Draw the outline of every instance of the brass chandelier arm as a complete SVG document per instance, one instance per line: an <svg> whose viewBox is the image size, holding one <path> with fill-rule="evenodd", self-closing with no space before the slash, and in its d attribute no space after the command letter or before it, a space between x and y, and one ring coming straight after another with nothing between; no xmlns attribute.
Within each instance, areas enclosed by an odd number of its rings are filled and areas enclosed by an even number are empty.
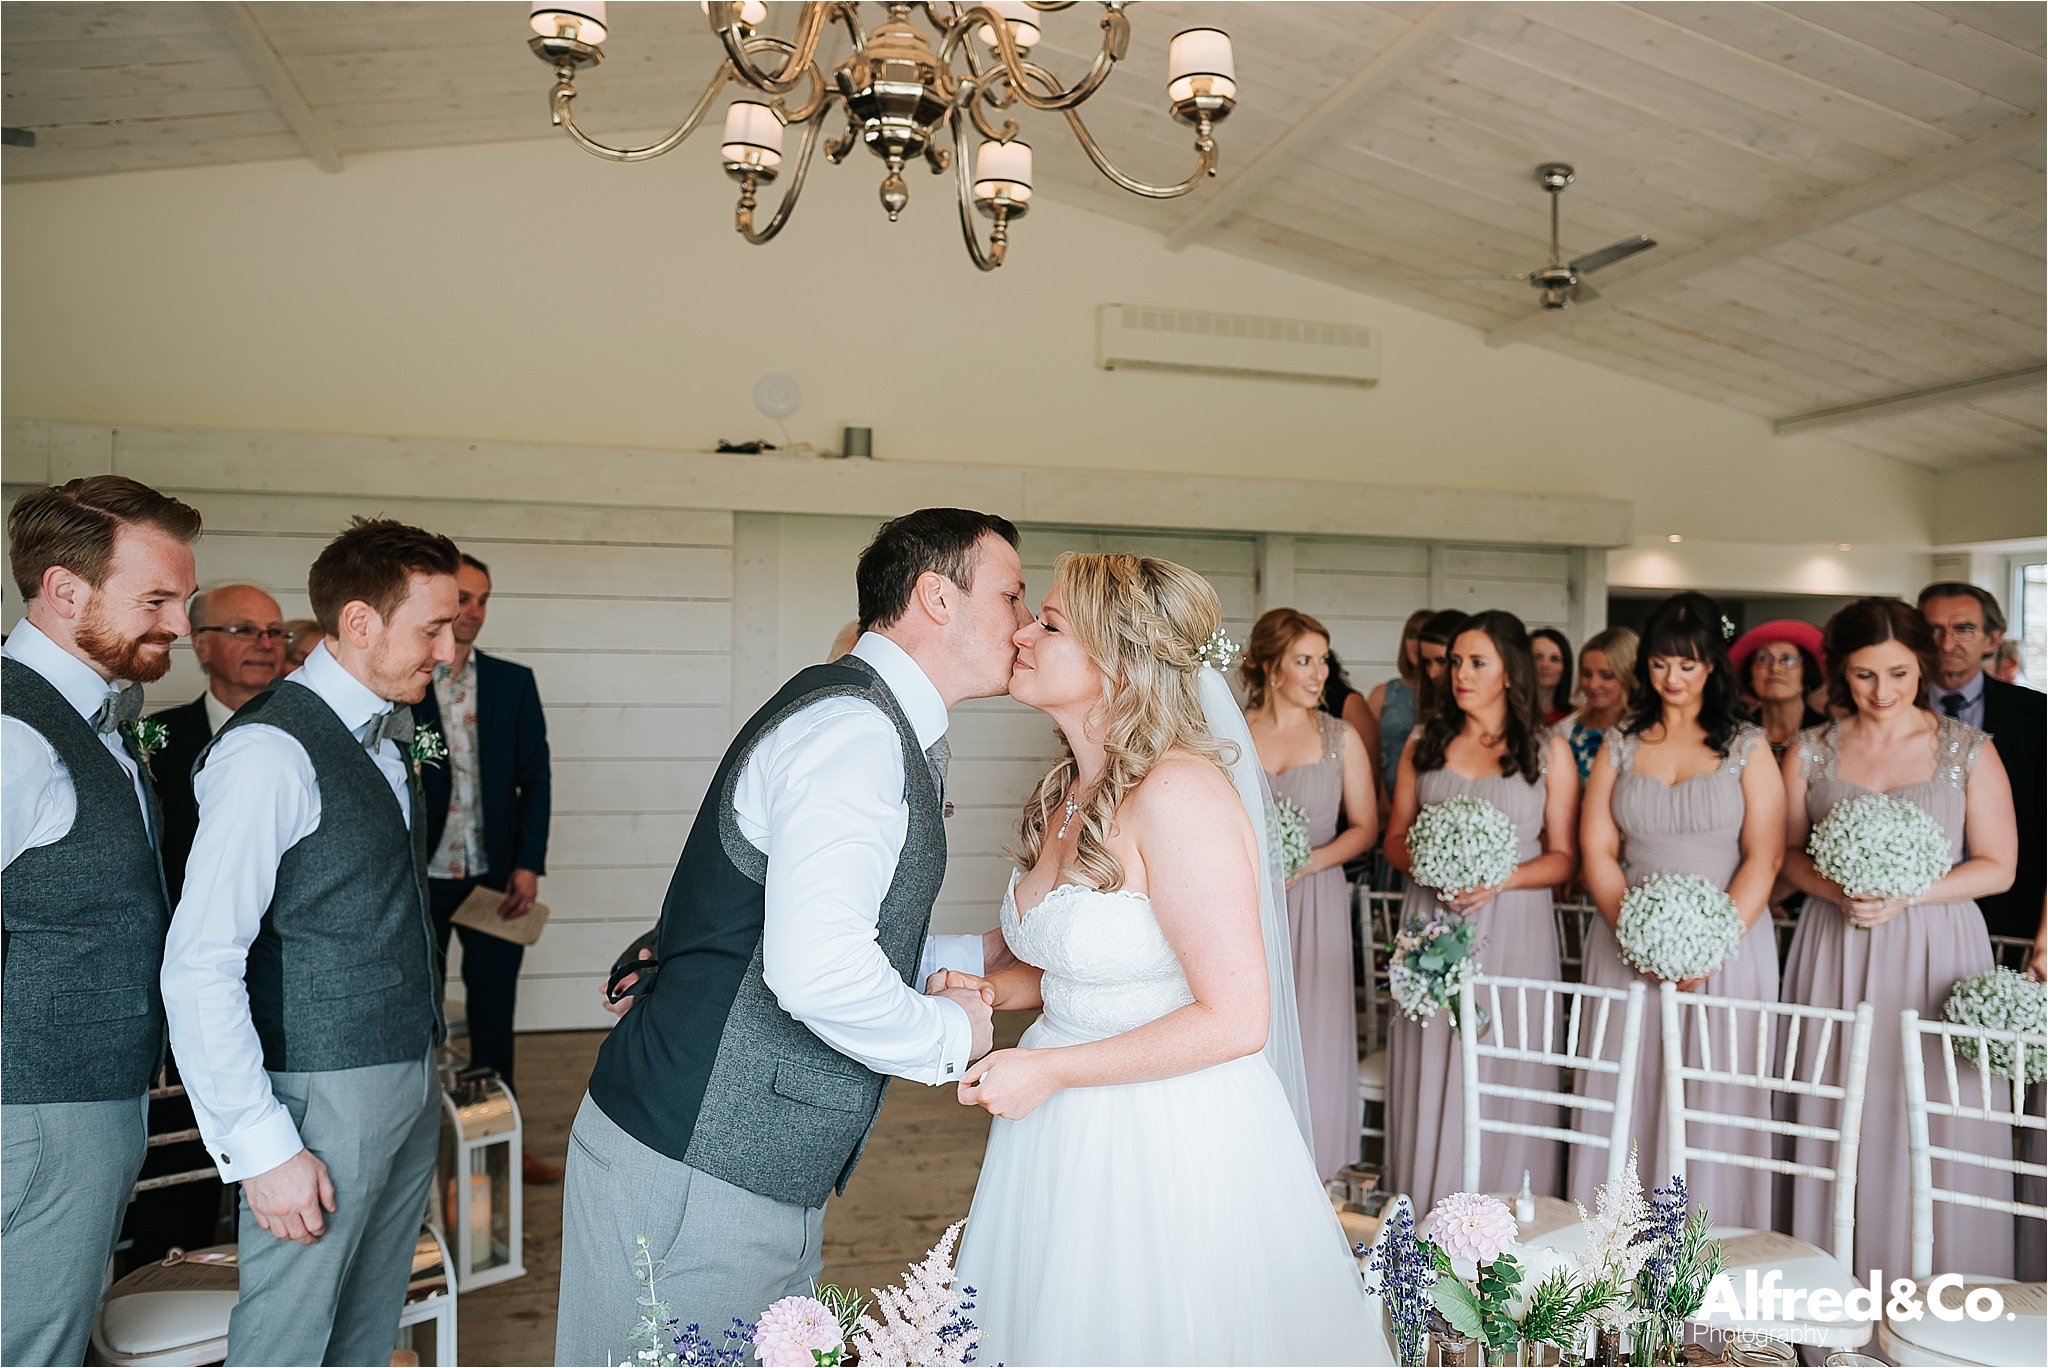
<svg viewBox="0 0 2048 1368"><path fill-rule="evenodd" d="M792 92L813 60L825 24L839 5L829 0L808 0L802 5L794 40L763 40L761 36L750 35L740 22L741 5L730 0L712 0L710 19L724 46L737 79L765 93L781 95ZM754 65L750 54L770 46L784 49L787 55L777 74L771 76Z"/></svg>
<svg viewBox="0 0 2048 1368"><path fill-rule="evenodd" d="M576 122L570 104L578 93L569 77L559 70L551 95L552 118L577 144L592 154L608 160L628 163L649 160L669 152L688 138L702 122L720 91L734 76L730 61L722 63L682 123L667 135L653 143L638 147L620 148L601 143L587 135Z"/></svg>
<svg viewBox="0 0 2048 1368"><path fill-rule="evenodd" d="M998 213L993 224L989 251L983 252L972 219L972 182L969 152L959 110L957 106L949 116L953 136L956 177L956 194L963 238L971 258L978 269L985 273L997 269L1005 262L1007 240L1007 214Z"/></svg>
<svg viewBox="0 0 2048 1368"><path fill-rule="evenodd" d="M1215 171L1217 150L1211 121L1204 116L1198 125L1195 146L1198 156L1196 168L1182 181L1168 186L1157 186L1135 180L1117 169L1108 159L1076 112L1070 109L1063 111L1077 139L1095 166L1110 180L1127 191L1147 198L1170 199L1187 194Z"/></svg>
<svg viewBox="0 0 2048 1368"><path fill-rule="evenodd" d="M1104 82L1128 49L1129 22L1122 11L1122 0L1105 0L1103 45L1090 69L1072 87L1062 88L1050 74L1026 61L1009 32L1007 22L1000 14L982 4L971 7L948 29L939 53L942 82L948 80L954 54L968 42L968 36L976 27L987 26L996 41L995 50L1010 92L1028 106L1041 111L1069 111L1089 99ZM1029 87L1027 75L1034 76L1046 87L1046 94L1035 94Z"/></svg>
<svg viewBox="0 0 2048 1368"><path fill-rule="evenodd" d="M750 177L744 182L734 225L750 244L760 245L771 241L784 227L800 196L815 152L820 141L829 106L837 93L828 93L818 103L813 117L809 120L796 164L781 202L765 226L757 232L753 226L753 210L756 204L754 179Z"/></svg>

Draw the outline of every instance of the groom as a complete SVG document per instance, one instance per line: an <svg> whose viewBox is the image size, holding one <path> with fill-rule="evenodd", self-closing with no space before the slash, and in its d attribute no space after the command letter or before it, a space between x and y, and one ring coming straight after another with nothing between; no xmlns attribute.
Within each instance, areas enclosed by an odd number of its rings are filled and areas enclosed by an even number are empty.
<svg viewBox="0 0 2048 1368"><path fill-rule="evenodd" d="M845 1188L892 1075L931 1085L953 1083L991 1046L992 1012L974 988L923 995L917 989L940 967L980 974L1002 955L999 938L925 936L946 867L945 803L948 709L959 700L1005 694L1014 657L1013 634L1028 621L1015 526L996 515L928 508L885 523L857 565L861 636L850 655L800 672L742 728L723 758L685 845L655 935L652 987L606 1039L572 1131L567 1174L556 1364L617 1362L642 1309L632 1272L638 1236L666 1267L658 1295L715 1343L735 1318L751 1321L778 1298L807 1292L822 1267L822 1215L828 1195Z"/></svg>

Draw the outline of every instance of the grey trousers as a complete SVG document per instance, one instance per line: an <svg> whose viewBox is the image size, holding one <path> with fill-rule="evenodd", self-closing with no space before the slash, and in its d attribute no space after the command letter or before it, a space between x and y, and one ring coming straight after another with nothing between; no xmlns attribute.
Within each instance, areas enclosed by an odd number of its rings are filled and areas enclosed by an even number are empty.
<svg viewBox="0 0 2048 1368"><path fill-rule="evenodd" d="M146 1095L119 1101L0 1105L0 1194L4 1194L4 1215L0 1215L0 1360L9 1365L83 1364L111 1253L146 1152L148 1100Z"/></svg>
<svg viewBox="0 0 2048 1368"><path fill-rule="evenodd" d="M337 1209L325 1216L326 1232L311 1247L275 1237L258 1225L243 1199L239 1230L240 1298L229 1323L228 1365L384 1365L390 1361L421 1223L426 1211L436 1162L440 1116L440 1090L430 1056L419 1061L326 1072L269 1073L273 1092L291 1115L307 1148L328 1166Z"/></svg>
<svg viewBox="0 0 2048 1368"><path fill-rule="evenodd" d="M562 1264L555 1364L600 1365L628 1362L630 1334L644 1310L633 1270L637 1237L646 1236L661 1277L655 1294L670 1303L682 1326L696 1324L715 1347L735 1317L751 1324L769 1304L785 1296L807 1293L822 1269L823 1206L805 1209L736 1187L650 1149L614 1124L586 1094L572 1127L564 1199Z"/></svg>

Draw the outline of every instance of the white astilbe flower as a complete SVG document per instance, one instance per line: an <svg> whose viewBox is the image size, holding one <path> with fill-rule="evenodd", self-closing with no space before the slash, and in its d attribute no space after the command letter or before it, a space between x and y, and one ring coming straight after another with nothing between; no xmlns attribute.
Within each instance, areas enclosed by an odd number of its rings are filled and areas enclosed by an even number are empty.
<svg viewBox="0 0 2048 1368"><path fill-rule="evenodd" d="M1912 804L1874 792L1837 805L1812 831L1806 848L1820 873L1852 896L1917 898L1950 870L1949 837L1932 815Z"/></svg>
<svg viewBox="0 0 2048 1368"><path fill-rule="evenodd" d="M1711 975L1734 953L1741 939L1740 917L1729 894L1703 877L1692 875L1659 875L1628 891L1622 900L1616 933L1621 952L1636 967L1659 978L1675 982Z"/></svg>
<svg viewBox="0 0 2048 1368"><path fill-rule="evenodd" d="M1480 888L1497 888L1505 884L1519 863L1519 848L1513 821L1499 808L1481 799L1462 794L1422 808L1409 827L1406 839L1411 858L1411 880L1443 894Z"/></svg>
<svg viewBox="0 0 2048 1368"><path fill-rule="evenodd" d="M1596 1188L1596 1215L1588 1217L1582 1205L1578 1207L1582 1225L1588 1233L1587 1248L1577 1257L1576 1268L1581 1280L1632 1289L1640 1271L1656 1247L1653 1242L1637 1238L1651 1226L1652 1212L1640 1184L1634 1147L1619 1180ZM1632 1323L1635 1313L1630 1299L1595 1313L1594 1321L1601 1329L1620 1330Z"/></svg>
<svg viewBox="0 0 2048 1368"><path fill-rule="evenodd" d="M901 1287L874 1290L882 1322L863 1314L849 1339L862 1364L888 1368L921 1368L926 1365L962 1365L972 1363L981 1333L966 1313L973 1308L971 1287L957 1294L951 1291L953 1250L964 1222L955 1222L922 1262L908 1269Z"/></svg>

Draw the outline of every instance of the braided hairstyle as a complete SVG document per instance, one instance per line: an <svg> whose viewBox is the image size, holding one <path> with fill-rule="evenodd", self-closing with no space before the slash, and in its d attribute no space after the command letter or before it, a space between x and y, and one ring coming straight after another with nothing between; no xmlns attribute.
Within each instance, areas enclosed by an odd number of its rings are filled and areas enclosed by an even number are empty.
<svg viewBox="0 0 2048 1368"><path fill-rule="evenodd" d="M1203 648L1223 620L1214 589L1196 572L1162 559L1125 554L1068 553L1053 569L1069 630L1102 674L1102 699L1089 720L1100 729L1108 764L1102 777L1078 806L1079 838L1071 873L1086 886L1104 892L1122 887L1125 872L1106 847L1117 806L1175 748L1202 756L1223 767L1232 759L1208 729L1197 688ZM1013 858L1026 870L1036 866L1050 824L1055 826L1079 771L1072 749L1062 734L1062 752L1025 806Z"/></svg>

